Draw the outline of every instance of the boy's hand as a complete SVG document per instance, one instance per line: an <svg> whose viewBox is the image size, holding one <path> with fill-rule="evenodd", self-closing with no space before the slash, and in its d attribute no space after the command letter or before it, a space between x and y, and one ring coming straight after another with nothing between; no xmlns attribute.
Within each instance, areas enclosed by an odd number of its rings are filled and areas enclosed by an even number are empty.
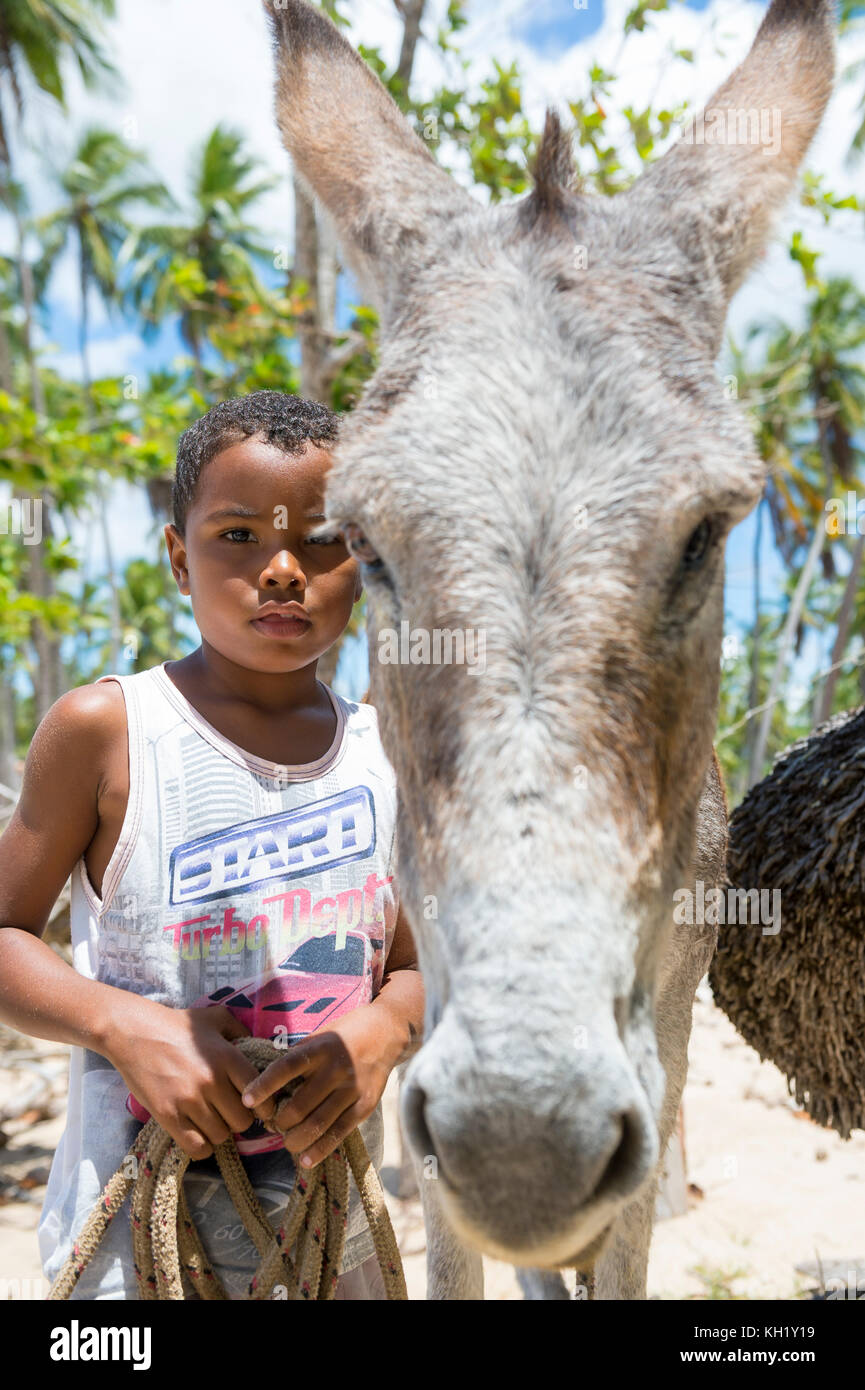
<svg viewBox="0 0 865 1390"><path fill-rule="evenodd" d="M205 1158L232 1133L242 1133L254 1119L240 1099L240 1093L259 1072L229 1040L251 1034L223 1005L182 1009L170 1008L131 994L128 1006L121 1009L113 1023L108 1057L136 1098L193 1160Z"/></svg>
<svg viewBox="0 0 865 1390"><path fill-rule="evenodd" d="M267 1128L281 1133L287 1150L302 1154L301 1162L304 1167L314 1166L335 1150L345 1137L373 1112L384 1090L389 1074L399 1057L402 1045L388 1013L371 1005L362 1006L339 1018L325 1031L313 1034L286 1049L286 1056L273 1062L243 1091L243 1099ZM271 1097L288 1081L301 1076L305 1078L292 1097L277 1104Z"/></svg>

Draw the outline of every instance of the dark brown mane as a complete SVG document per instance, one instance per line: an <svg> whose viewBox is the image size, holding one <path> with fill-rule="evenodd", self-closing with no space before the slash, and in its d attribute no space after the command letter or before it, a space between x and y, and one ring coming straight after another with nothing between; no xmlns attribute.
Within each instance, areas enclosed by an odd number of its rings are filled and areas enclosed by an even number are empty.
<svg viewBox="0 0 865 1390"><path fill-rule="evenodd" d="M573 159L570 135L562 129L558 112L548 107L545 116L545 123L538 150L532 165L533 189L521 206L520 215L524 225L532 226L540 216L567 215L573 207L577 179Z"/></svg>

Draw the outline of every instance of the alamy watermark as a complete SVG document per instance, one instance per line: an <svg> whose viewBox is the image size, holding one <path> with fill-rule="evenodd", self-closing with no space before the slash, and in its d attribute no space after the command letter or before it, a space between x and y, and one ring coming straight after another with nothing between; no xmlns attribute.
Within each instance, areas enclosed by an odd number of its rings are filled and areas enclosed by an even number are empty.
<svg viewBox="0 0 865 1390"><path fill-rule="evenodd" d="M865 498L859 498L854 490L849 490L844 499L832 498L826 501L825 506L826 515L824 524L827 535L833 537L847 534L854 535L865 535Z"/></svg>
<svg viewBox="0 0 865 1390"><path fill-rule="evenodd" d="M692 124L689 115L681 117L681 123L684 127L681 137L683 143L705 145L760 145L764 156L778 155L781 148L782 112L780 108L715 108L709 107L697 114Z"/></svg>
<svg viewBox="0 0 865 1390"><path fill-rule="evenodd" d="M134 1371L150 1369L151 1364L151 1347L152 1331L151 1327L101 1326L81 1326L78 1319L73 1319L69 1325L56 1327L51 1331L50 1359L54 1361L131 1361Z"/></svg>
<svg viewBox="0 0 865 1390"><path fill-rule="evenodd" d="M0 1277L0 1304L12 1300L39 1301L45 1301L51 1286L50 1282L43 1276L7 1277Z"/></svg>
<svg viewBox="0 0 865 1390"><path fill-rule="evenodd" d="M485 630L481 629L412 628L407 620L402 620L399 630L384 627L378 631L378 661L382 664L467 665L471 674L481 674L485 670L486 660Z"/></svg>
<svg viewBox="0 0 865 1390"><path fill-rule="evenodd" d="M695 890L682 888L674 891L674 923L681 925L762 925L762 935L776 935L781 928L781 890L708 887L702 880L696 880Z"/></svg>
<svg viewBox="0 0 865 1390"><path fill-rule="evenodd" d="M9 502L0 505L0 535L11 534L21 536L24 544L37 546L42 540L42 499L13 497Z"/></svg>

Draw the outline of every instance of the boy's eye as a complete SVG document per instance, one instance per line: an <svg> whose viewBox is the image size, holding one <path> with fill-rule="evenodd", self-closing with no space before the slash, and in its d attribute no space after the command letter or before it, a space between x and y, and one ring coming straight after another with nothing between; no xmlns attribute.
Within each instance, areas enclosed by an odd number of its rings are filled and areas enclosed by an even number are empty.
<svg viewBox="0 0 865 1390"><path fill-rule="evenodd" d="M242 542L252 536L252 532L247 528L233 528L221 534L222 536L233 541L238 541Z"/></svg>

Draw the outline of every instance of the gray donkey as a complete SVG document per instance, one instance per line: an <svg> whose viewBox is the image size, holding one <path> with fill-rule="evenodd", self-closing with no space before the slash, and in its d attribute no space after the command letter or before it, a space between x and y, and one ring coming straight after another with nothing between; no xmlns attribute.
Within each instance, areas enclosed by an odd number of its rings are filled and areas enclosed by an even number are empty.
<svg viewBox="0 0 865 1390"><path fill-rule="evenodd" d="M760 254L830 97L834 71L834 13L828 0L773 0L749 54L676 144L615 199L576 188L568 137L548 110L529 195L486 208L442 171L369 69L326 17L300 0L269 0L277 54L277 118L298 173L334 219L346 256L381 315L381 364L344 427L327 487L327 511L361 564L370 606L371 697L399 784L398 879L426 984L425 1042L406 1068L400 1111L418 1169L428 1233L428 1297L482 1298L482 1251L517 1265L526 1297L568 1297L560 1269L575 1267L595 1298L643 1298L657 1176L684 1086L694 993L715 948L715 928L674 924L673 893L722 876L727 812L712 745L719 681L725 536L759 499L764 473L740 408L726 398L714 373L729 298ZM458 659L423 659L438 633ZM393 636L409 639L393 661Z"/></svg>

